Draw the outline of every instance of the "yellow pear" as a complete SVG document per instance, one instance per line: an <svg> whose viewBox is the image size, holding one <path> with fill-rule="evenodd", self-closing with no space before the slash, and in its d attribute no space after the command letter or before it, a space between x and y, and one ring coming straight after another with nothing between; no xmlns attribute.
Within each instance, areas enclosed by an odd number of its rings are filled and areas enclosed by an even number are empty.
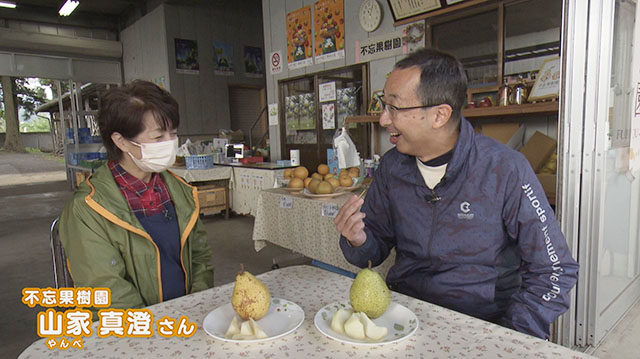
<svg viewBox="0 0 640 359"><path fill-rule="evenodd" d="M334 190L338 187L340 186L340 181L336 178L334 177L332 177L327 180L332 186Z"/></svg>
<svg viewBox="0 0 640 359"><path fill-rule="evenodd" d="M316 194L329 194L333 193L334 190L330 182L326 181L321 181L317 186L316 190Z"/></svg>
<svg viewBox="0 0 640 359"><path fill-rule="evenodd" d="M311 193L316 194L318 185L321 183L321 180L313 178L310 182L308 188Z"/></svg>
<svg viewBox="0 0 640 359"><path fill-rule="evenodd" d="M258 320L265 316L269 308L270 302L270 294L268 289L265 284L250 273L243 270L236 275L234 288L231 300L232 306L236 313L244 320L251 318Z"/></svg>
<svg viewBox="0 0 640 359"><path fill-rule="evenodd" d="M321 175L325 175L328 174L330 169L328 165L324 164L319 164L317 168L317 172Z"/></svg>

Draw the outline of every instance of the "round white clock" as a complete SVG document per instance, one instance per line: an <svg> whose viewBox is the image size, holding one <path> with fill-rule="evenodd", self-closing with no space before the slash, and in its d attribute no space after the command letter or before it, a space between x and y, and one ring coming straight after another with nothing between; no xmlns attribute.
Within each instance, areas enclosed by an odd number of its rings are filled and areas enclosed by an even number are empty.
<svg viewBox="0 0 640 359"><path fill-rule="evenodd" d="M382 19L382 10L380 4L375 0L364 0L360 6L359 17L360 24L363 30L370 32L374 31L379 25Z"/></svg>

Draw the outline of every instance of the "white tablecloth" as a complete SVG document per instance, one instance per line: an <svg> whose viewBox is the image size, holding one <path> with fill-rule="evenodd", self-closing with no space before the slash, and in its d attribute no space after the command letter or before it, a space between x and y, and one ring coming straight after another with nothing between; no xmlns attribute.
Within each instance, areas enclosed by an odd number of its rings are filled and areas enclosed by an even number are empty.
<svg viewBox="0 0 640 359"><path fill-rule="evenodd" d="M232 168L227 166L214 166L214 167L210 169L205 169L189 170L184 167L174 167L170 168L170 170L190 183L193 182L211 181L218 180L229 180L232 176Z"/></svg>
<svg viewBox="0 0 640 359"><path fill-rule="evenodd" d="M292 193L282 188L261 191L258 198L254 226L253 237L255 249L259 251L266 246L266 241L270 242L312 258L356 274L361 269L346 262L339 245L340 235L336 228L332 217L323 216L323 204L334 204L339 207L344 204L352 193L346 193L340 196L321 200L305 197L300 194ZM389 257L379 266L375 268L384 278L395 261L395 250L393 250ZM293 202L291 208L282 208L279 203L282 196L290 197ZM359 194L357 190L354 194Z"/></svg>
<svg viewBox="0 0 640 359"><path fill-rule="evenodd" d="M352 279L311 266L295 266L268 272L258 276L269 288L272 296L290 300L301 306L305 313L305 321L295 332L280 338L260 343L228 343L210 337L201 327L205 316L214 309L229 302L233 288L232 283L148 307L156 319L166 315L175 319L183 315L200 325L195 335L189 338L163 338L156 333L150 338L99 338L95 335L85 339L83 349L49 350L44 339L35 342L22 353L19 358L227 358L332 358L336 359L375 358L526 358L537 359L566 358L575 359L592 357L558 345L397 293L392 293L392 301L403 305L415 313L419 320L419 327L413 335L402 341L382 346L364 347L340 343L321 334L314 326L313 318L318 310L330 303L347 300Z"/></svg>

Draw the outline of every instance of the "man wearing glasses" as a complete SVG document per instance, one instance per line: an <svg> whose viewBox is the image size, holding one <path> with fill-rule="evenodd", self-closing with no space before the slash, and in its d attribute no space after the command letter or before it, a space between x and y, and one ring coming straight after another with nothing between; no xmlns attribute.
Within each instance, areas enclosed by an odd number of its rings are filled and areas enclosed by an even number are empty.
<svg viewBox="0 0 640 359"><path fill-rule="evenodd" d="M467 81L462 65L452 56L433 49L420 49L397 63L386 82L380 101L383 111L379 120L395 146L385 154L364 200L353 196L342 207L334 221L341 235L340 245L346 259L356 266L365 267L370 259L374 265L382 264L392 249L396 248L396 260L386 279L388 286L393 290L542 338L549 338L550 323L569 308L569 292L577 280L578 265L573 258L541 186L524 156L492 139L475 133L471 124L460 115L466 97Z"/></svg>

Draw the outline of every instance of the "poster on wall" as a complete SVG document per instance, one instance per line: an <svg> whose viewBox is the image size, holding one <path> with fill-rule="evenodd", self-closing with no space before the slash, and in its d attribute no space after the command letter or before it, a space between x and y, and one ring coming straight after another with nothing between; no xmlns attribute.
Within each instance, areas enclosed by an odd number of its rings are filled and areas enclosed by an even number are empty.
<svg viewBox="0 0 640 359"><path fill-rule="evenodd" d="M388 0L389 5L395 22L404 19L441 8L442 6L440 0Z"/></svg>
<svg viewBox="0 0 640 359"><path fill-rule="evenodd" d="M269 126L276 126L279 124L278 117L279 116L278 109L278 105L277 103L273 103L268 105L268 118Z"/></svg>
<svg viewBox="0 0 640 359"><path fill-rule="evenodd" d="M249 77L262 78L264 75L264 59L263 55L262 48L258 47L246 46L244 48L245 75L245 76Z"/></svg>
<svg viewBox="0 0 640 359"><path fill-rule="evenodd" d="M631 125L630 138L629 161L629 169L632 175L637 176L637 172L640 167L640 23L636 20L635 25L633 40L632 69L631 67L632 75L632 93L629 95L634 97L630 102L632 106L631 111ZM640 16L640 6L636 6L636 19Z"/></svg>
<svg viewBox="0 0 640 359"><path fill-rule="evenodd" d="M181 39L174 39L175 46L176 68L176 73L191 74L198 74L199 70L198 53L197 42L193 40Z"/></svg>
<svg viewBox="0 0 640 359"><path fill-rule="evenodd" d="M329 103L327 104L323 104L322 107L322 115L323 123L322 127L324 130L331 129L335 129L335 107L334 103Z"/></svg>
<svg viewBox="0 0 640 359"><path fill-rule="evenodd" d="M344 12L343 0L319 0L314 3L314 28L315 50L315 63L321 63L338 59L344 58L345 35Z"/></svg>
<svg viewBox="0 0 640 359"><path fill-rule="evenodd" d="M232 76L235 74L234 70L233 57L233 44L228 42L218 41L213 41L214 56L213 54L214 62L214 71L216 75Z"/></svg>
<svg viewBox="0 0 640 359"><path fill-rule="evenodd" d="M419 21L411 24L399 27L396 31L386 34L361 40L356 40L355 45L355 57L356 63L365 62L382 58L398 56L412 52L417 49L425 46L425 21Z"/></svg>
<svg viewBox="0 0 640 359"><path fill-rule="evenodd" d="M287 27L287 53L288 67L290 70L305 67L313 64L311 21L311 6L306 6L297 10L288 13L286 17Z"/></svg>

